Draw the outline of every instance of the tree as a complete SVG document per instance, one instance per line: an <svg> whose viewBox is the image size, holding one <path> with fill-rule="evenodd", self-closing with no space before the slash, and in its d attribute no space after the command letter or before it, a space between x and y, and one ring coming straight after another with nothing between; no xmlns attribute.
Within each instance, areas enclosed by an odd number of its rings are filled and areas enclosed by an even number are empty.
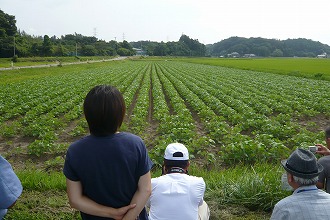
<svg viewBox="0 0 330 220"><path fill-rule="evenodd" d="M283 53L282 50L278 49L276 49L272 52L271 56L276 57L283 57Z"/></svg>
<svg viewBox="0 0 330 220"><path fill-rule="evenodd" d="M42 46L42 55L45 56L51 56L53 54L52 49L52 44L50 39L48 35L45 35L44 38Z"/></svg>
<svg viewBox="0 0 330 220"><path fill-rule="evenodd" d="M0 30L4 30L6 36L15 36L15 35L17 31L15 16L9 15L5 13L1 10L0 11Z"/></svg>
<svg viewBox="0 0 330 220"><path fill-rule="evenodd" d="M60 44L54 47L54 55L57 56L67 56L69 53L68 49L63 46L63 45Z"/></svg>
<svg viewBox="0 0 330 220"><path fill-rule="evenodd" d="M270 55L270 51L268 47L263 45L263 46L256 47L256 49L252 52L258 56L264 57L268 57Z"/></svg>
<svg viewBox="0 0 330 220"><path fill-rule="evenodd" d="M15 16L9 15L0 10L0 57L12 57L14 54L14 38L16 34L17 30Z"/></svg>
<svg viewBox="0 0 330 220"><path fill-rule="evenodd" d="M121 56L130 56L135 54L135 51L134 51L132 46L125 40L122 42L118 44L119 48L117 49L117 53Z"/></svg>
<svg viewBox="0 0 330 220"><path fill-rule="evenodd" d="M118 55L123 56L130 56L131 55L131 51L125 48L119 48L117 51Z"/></svg>
<svg viewBox="0 0 330 220"><path fill-rule="evenodd" d="M123 48L130 50L133 50L132 46L125 40L121 43L119 43L119 45L122 49Z"/></svg>
<svg viewBox="0 0 330 220"><path fill-rule="evenodd" d="M189 51L189 56L205 56L206 50L206 49L205 45L200 43L198 40L194 40L190 38L186 35L182 35L179 40L179 43L181 43L185 45L189 48L190 52Z"/></svg>
<svg viewBox="0 0 330 220"><path fill-rule="evenodd" d="M165 43L163 42L160 43L159 42L155 48L154 47L154 52L153 52L155 56L166 56L168 51L167 51L168 49Z"/></svg>
<svg viewBox="0 0 330 220"><path fill-rule="evenodd" d="M93 45L84 45L81 50L82 55L87 56L95 56L97 53L97 51Z"/></svg>

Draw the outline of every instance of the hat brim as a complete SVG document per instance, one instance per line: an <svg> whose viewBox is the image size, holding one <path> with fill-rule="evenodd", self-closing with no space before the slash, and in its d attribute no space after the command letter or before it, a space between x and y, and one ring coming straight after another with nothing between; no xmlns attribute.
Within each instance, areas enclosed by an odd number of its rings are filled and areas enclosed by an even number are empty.
<svg viewBox="0 0 330 220"><path fill-rule="evenodd" d="M313 178L319 175L323 170L323 166L318 163L317 164L318 171L315 173L304 173L298 172L289 168L288 168L286 164L287 160L282 160L281 163L284 169L289 173L297 177L306 178Z"/></svg>

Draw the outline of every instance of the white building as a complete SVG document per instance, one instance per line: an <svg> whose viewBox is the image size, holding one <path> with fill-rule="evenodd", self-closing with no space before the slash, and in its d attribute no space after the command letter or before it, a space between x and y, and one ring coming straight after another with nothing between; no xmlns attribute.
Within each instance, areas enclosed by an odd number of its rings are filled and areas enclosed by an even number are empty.
<svg viewBox="0 0 330 220"><path fill-rule="evenodd" d="M324 54L317 55L317 58L327 58L327 56L328 58L327 53L322 53Z"/></svg>
<svg viewBox="0 0 330 220"><path fill-rule="evenodd" d="M236 52L234 52L230 54L227 54L227 57L232 58L239 58L240 56L240 54Z"/></svg>

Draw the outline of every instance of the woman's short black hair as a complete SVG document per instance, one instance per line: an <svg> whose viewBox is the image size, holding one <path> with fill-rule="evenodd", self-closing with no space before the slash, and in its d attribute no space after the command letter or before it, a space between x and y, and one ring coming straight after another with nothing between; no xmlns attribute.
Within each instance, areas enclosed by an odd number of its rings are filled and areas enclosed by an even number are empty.
<svg viewBox="0 0 330 220"><path fill-rule="evenodd" d="M124 99L122 95L116 87L108 85L98 85L91 89L87 95L84 101L84 105L83 105L85 117L88 123L90 133L96 136L104 136L115 133L119 129L122 124L125 114L126 107Z"/></svg>

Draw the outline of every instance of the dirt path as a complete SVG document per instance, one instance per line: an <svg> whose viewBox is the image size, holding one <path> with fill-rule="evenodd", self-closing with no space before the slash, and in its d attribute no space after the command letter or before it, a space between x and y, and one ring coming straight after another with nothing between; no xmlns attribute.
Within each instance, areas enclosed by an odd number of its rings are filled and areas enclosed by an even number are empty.
<svg viewBox="0 0 330 220"><path fill-rule="evenodd" d="M7 68L0 68L0 71L10 70L17 69L23 69L34 68L38 68L53 67L61 65L64 66L69 65L82 64L91 63L106 62L110 61L123 60L127 58L128 57L117 57L112 59L94 60L83 61L75 62L67 62L69 63L61 62L63 63L58 62L54 64L45 64L29 66L14 66Z"/></svg>

